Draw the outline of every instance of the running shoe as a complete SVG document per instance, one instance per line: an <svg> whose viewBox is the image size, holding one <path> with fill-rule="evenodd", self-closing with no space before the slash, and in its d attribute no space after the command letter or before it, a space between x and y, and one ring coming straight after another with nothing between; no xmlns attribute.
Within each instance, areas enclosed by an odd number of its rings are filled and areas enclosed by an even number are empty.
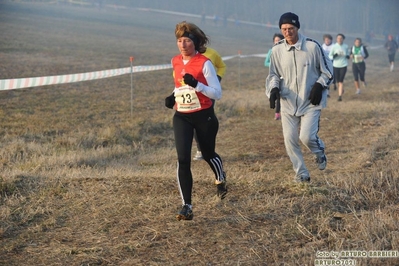
<svg viewBox="0 0 399 266"><path fill-rule="evenodd" d="M202 152L201 151L197 151L195 157L194 155L193 160L202 160L203 159Z"/></svg>
<svg viewBox="0 0 399 266"><path fill-rule="evenodd" d="M325 154L324 154L320 156L316 156L315 160L317 165L318 165L319 170L324 170L326 168L327 164L327 158Z"/></svg>
<svg viewBox="0 0 399 266"><path fill-rule="evenodd" d="M300 183L305 182L310 182L310 177L308 176L297 176L294 178L294 182Z"/></svg>
<svg viewBox="0 0 399 266"><path fill-rule="evenodd" d="M217 190L216 191L217 196L221 199L224 199L228 191L227 188L227 183L225 178L223 181L215 181L216 186Z"/></svg>
<svg viewBox="0 0 399 266"><path fill-rule="evenodd" d="M192 208L190 205L186 204L182 206L182 208L176 216L177 220L191 220L193 219L193 215Z"/></svg>

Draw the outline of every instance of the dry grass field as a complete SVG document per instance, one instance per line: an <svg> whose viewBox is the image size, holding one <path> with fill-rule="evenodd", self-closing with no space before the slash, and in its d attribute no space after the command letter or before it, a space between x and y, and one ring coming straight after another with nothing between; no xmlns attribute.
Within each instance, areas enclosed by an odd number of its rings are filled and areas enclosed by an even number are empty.
<svg viewBox="0 0 399 266"><path fill-rule="evenodd" d="M217 142L217 152L222 156L228 177L229 193L223 201L216 198L212 172L203 161L192 162L194 181L193 201L195 218L191 221L176 221L175 215L181 203L176 182L176 156L172 127L173 111L164 107L164 97L170 94L173 84L170 69L133 74L133 116L131 112L131 75L83 82L39 87L0 92L0 265L314 265L321 252L342 251L399 251L399 123L399 69L389 73L386 52L382 49L372 49L367 64L368 87L356 96L350 66L345 81L346 91L342 102L336 102L337 92L332 90L328 106L322 113L320 136L324 141L329 162L326 171L317 170L309 151L303 149L313 180L307 185L292 183L294 172L285 151L280 122L275 121L264 92L264 82L268 72L260 57L237 58L226 61L228 69L223 82L223 98L215 104L220 126ZM187 19L199 24L200 19L131 10L106 8L102 10L68 6L0 1L0 79L70 74L126 67L130 65L129 56L135 56L134 65L166 64L178 52L173 34L175 23ZM230 25L226 28L214 26L208 21L202 28L211 38L211 45L223 55L266 53L270 46L272 33L260 28ZM353 258L357 265L399 265L399 258L365 258ZM311 36L321 41L322 34ZM348 38L347 42L350 46L354 39Z"/></svg>

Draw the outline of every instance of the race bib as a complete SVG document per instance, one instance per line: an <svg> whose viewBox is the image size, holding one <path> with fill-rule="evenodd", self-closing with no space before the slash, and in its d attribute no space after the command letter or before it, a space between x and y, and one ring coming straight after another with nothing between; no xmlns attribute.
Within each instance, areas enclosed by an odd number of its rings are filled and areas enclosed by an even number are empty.
<svg viewBox="0 0 399 266"><path fill-rule="evenodd" d="M358 63L363 62L363 58L362 55L354 55L353 60L354 63Z"/></svg>
<svg viewBox="0 0 399 266"><path fill-rule="evenodd" d="M187 85L186 85L175 90L175 101L177 105L177 111L182 112L190 112L196 110L201 109L201 106L197 95L195 90L189 86Z"/></svg>

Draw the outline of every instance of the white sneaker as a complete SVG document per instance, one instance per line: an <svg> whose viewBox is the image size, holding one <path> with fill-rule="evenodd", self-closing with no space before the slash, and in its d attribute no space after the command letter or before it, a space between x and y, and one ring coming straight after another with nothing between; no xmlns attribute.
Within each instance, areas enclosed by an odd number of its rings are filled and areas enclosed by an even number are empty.
<svg viewBox="0 0 399 266"><path fill-rule="evenodd" d="M202 152L201 151L197 151L195 157L194 155L193 160L202 160L203 159Z"/></svg>
<svg viewBox="0 0 399 266"><path fill-rule="evenodd" d="M361 92L360 88L359 90L358 88L356 91L356 94L360 94Z"/></svg>

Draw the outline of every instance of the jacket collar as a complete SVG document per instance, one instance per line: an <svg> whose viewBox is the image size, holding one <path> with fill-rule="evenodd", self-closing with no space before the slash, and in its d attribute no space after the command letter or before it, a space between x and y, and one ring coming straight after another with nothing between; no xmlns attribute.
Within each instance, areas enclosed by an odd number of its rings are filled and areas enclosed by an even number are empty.
<svg viewBox="0 0 399 266"><path fill-rule="evenodd" d="M294 47L294 49L299 50L301 50L302 45L304 38L304 36L302 34L298 33L298 41L293 45L288 44L284 39L284 41L286 46L286 50L289 51Z"/></svg>

